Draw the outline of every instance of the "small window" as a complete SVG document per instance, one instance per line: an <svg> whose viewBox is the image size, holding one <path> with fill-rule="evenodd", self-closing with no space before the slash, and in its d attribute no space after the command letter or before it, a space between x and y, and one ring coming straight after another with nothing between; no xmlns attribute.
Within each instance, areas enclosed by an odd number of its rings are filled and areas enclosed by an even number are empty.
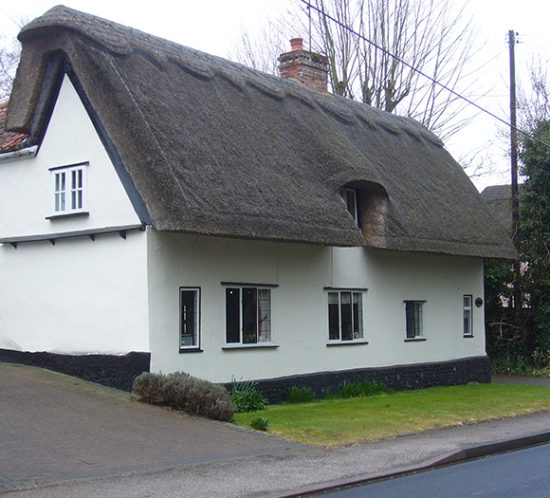
<svg viewBox="0 0 550 498"><path fill-rule="evenodd" d="M329 332L329 341L348 341L359 340L363 338L363 321L362 292L356 292L345 290L328 292L328 310Z"/></svg>
<svg viewBox="0 0 550 498"><path fill-rule="evenodd" d="M248 344L267 343L271 342L271 291L269 288L247 287L229 287L225 289L226 297L226 342L229 344Z"/></svg>
<svg viewBox="0 0 550 498"><path fill-rule="evenodd" d="M463 295L463 332L464 336L473 336L473 312L472 308L473 296L471 295Z"/></svg>
<svg viewBox="0 0 550 498"><path fill-rule="evenodd" d="M200 314L200 288L180 288L180 349L199 348Z"/></svg>
<svg viewBox="0 0 550 498"><path fill-rule="evenodd" d="M405 301L406 327L406 338L409 339L423 338L423 301Z"/></svg>
<svg viewBox="0 0 550 498"><path fill-rule="evenodd" d="M359 225L358 206L358 199L357 190L352 188L344 188L342 191L342 196L346 204L347 209L352 216L356 223Z"/></svg>
<svg viewBox="0 0 550 498"><path fill-rule="evenodd" d="M55 214L63 214L67 213L80 212L84 210L85 167L88 163L81 164L57 168L50 169L53 180L53 210Z"/></svg>

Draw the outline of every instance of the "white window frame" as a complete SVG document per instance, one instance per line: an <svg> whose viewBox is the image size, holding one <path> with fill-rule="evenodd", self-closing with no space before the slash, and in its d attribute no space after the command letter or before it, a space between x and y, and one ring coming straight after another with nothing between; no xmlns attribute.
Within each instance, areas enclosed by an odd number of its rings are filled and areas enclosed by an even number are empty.
<svg viewBox="0 0 550 498"><path fill-rule="evenodd" d="M341 192L343 198L347 209L355 221L358 226L359 224L358 198L358 190L354 188L348 187L344 187Z"/></svg>
<svg viewBox="0 0 550 498"><path fill-rule="evenodd" d="M179 290L179 351L196 350L200 350L201 310L201 287L180 287ZM195 309L194 324L195 335L194 340L195 344L187 345L182 344L184 335L190 335L188 334L184 334L183 327L184 322L183 317L184 312L183 305L183 292L193 292L195 295Z"/></svg>
<svg viewBox="0 0 550 498"><path fill-rule="evenodd" d="M405 324L405 341L412 341L425 340L424 329L424 305L427 301L419 300L404 300ZM409 323L407 315L407 305L414 305L414 336L409 335Z"/></svg>
<svg viewBox="0 0 550 498"><path fill-rule="evenodd" d="M65 166L50 168L51 180L52 202L52 210L53 216L60 216L69 214L86 213L86 187L87 167L90 163L86 162ZM64 177L64 184L62 188L58 188L58 179L62 178L62 174ZM80 175L80 185L74 183L74 175ZM64 199L64 206L60 205L60 201L57 201L62 198Z"/></svg>
<svg viewBox="0 0 550 498"><path fill-rule="evenodd" d="M365 342L364 321L364 296L366 293L366 289L339 289L332 288L327 289L328 321L328 344L338 344L343 343L345 344L357 342ZM351 318L351 328L353 336L351 339L342 339L342 319L343 315L342 310L342 294L346 293L350 294ZM337 294L338 298L338 338L331 338L330 307L330 294ZM360 301L358 310L358 314L360 321L360 326L358 330L358 334L356 337L355 324L356 326L353 310L354 296L356 295L360 296Z"/></svg>
<svg viewBox="0 0 550 498"><path fill-rule="evenodd" d="M225 325L224 330L225 337L224 342L224 347L257 347L273 345L273 324L272 301L272 289L277 286L254 284L223 284L224 286ZM243 289L254 289L256 292L256 342L244 342L243 303ZM228 342L227 304L227 291L230 289L237 289L239 292L239 341L232 342ZM261 320L259 306L260 306L259 291L269 292L269 337L262 339L259 334L260 330L260 324Z"/></svg>
<svg viewBox="0 0 550 498"><path fill-rule="evenodd" d="M463 297L463 337L473 337L473 295L464 294ZM468 330L466 330L466 323L468 323ZM466 300L469 300L469 304L466 304Z"/></svg>

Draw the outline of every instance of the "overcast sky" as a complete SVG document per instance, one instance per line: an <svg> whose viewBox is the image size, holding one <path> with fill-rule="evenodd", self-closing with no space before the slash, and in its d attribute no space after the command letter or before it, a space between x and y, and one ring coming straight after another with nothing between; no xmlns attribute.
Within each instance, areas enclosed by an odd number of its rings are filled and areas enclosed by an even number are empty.
<svg viewBox="0 0 550 498"><path fill-rule="evenodd" d="M184 0L177 2L165 0L146 1L102 0L65 0L65 5L113 20L200 50L221 56L227 57L238 42L241 31L257 32L266 19L283 14L293 4L300 4L299 0L212 0L208 1ZM471 0L465 9L468 17L472 16L478 31L479 44L484 46L477 55L483 66L483 87L491 89L487 95L478 97L478 103L508 120L508 48L506 42L506 33L510 28L518 32L520 43L516 49L516 61L520 80L525 73L527 65L533 58L540 58L544 64L550 63L550 34L548 27L550 16L550 0ZM508 175L507 142L497 135L500 127L494 120L479 115L468 127L450 140L446 146L456 158L478 151L486 160L487 166L492 172L473 179L479 189L489 184L509 182ZM0 33L16 36L19 22L39 16L58 2L45 0L19 0L15 2L1 2L0 7ZM462 0L451 0L458 5L462 5Z"/></svg>

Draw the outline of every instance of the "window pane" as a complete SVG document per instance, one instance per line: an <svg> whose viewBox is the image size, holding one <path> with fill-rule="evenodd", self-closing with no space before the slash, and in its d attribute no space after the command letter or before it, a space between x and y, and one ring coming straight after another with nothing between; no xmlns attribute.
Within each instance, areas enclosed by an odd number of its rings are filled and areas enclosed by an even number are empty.
<svg viewBox="0 0 550 498"><path fill-rule="evenodd" d="M356 221L358 220L357 213L357 193L355 189L344 189L344 196L348 210Z"/></svg>
<svg viewBox="0 0 550 498"><path fill-rule="evenodd" d="M363 337L363 329L362 306L362 293L353 293L353 338L358 339Z"/></svg>
<svg viewBox="0 0 550 498"><path fill-rule="evenodd" d="M472 335L473 332L472 327L472 296L468 295L464 295L463 300L463 320L464 324L463 327L463 331L464 335Z"/></svg>
<svg viewBox="0 0 550 498"><path fill-rule="evenodd" d="M329 340L336 340L340 339L339 328L340 321L339 306L339 294L335 292L330 292L328 293L329 333Z"/></svg>
<svg viewBox="0 0 550 498"><path fill-rule="evenodd" d="M353 340L353 324L352 313L351 292L340 292L341 300L341 322L342 340Z"/></svg>
<svg viewBox="0 0 550 498"><path fill-rule="evenodd" d="M77 198L76 207L77 209L81 209L82 207L82 190L79 190L77 193Z"/></svg>
<svg viewBox="0 0 550 498"><path fill-rule="evenodd" d="M257 288L242 288L242 309L243 331L243 343L248 344L257 342L257 328L258 324L257 303Z"/></svg>
<svg viewBox="0 0 550 498"><path fill-rule="evenodd" d="M422 303L414 303L415 315L415 336L417 337L422 335Z"/></svg>
<svg viewBox="0 0 550 498"><path fill-rule="evenodd" d="M414 304L416 303L410 302L406 302L406 338L415 338L415 321Z"/></svg>
<svg viewBox="0 0 550 498"><path fill-rule="evenodd" d="M198 291L194 290L181 290L181 346L193 346L197 345L198 319L198 307L197 305Z"/></svg>
<svg viewBox="0 0 550 498"><path fill-rule="evenodd" d="M240 289L236 288L226 288L226 343L236 343L240 342L240 320L239 316L240 314L239 310L240 304Z"/></svg>
<svg viewBox="0 0 550 498"><path fill-rule="evenodd" d="M270 295L271 291L268 289L258 289L258 342L271 342L271 306Z"/></svg>
<svg viewBox="0 0 550 498"><path fill-rule="evenodd" d="M464 310L464 335L470 335L472 334L471 327L471 311L467 310Z"/></svg>
<svg viewBox="0 0 550 498"><path fill-rule="evenodd" d="M61 192L60 195L60 211L64 211L66 210L65 193L66 192Z"/></svg>

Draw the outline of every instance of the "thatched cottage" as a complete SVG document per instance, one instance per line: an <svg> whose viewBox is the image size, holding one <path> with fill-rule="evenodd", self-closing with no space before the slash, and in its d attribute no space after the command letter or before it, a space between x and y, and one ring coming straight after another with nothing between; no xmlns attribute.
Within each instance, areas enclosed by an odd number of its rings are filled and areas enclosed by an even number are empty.
<svg viewBox="0 0 550 498"><path fill-rule="evenodd" d="M162 372L183 371L214 381L259 380L266 391L301 382L320 387L324 382L359 376L379 379L397 387L404 387L488 380L483 311L483 258L514 258L514 249L504 230L497 225L466 175L434 135L417 123L325 92L324 58L306 51L295 41L294 49L280 58L282 79L83 13L59 6L27 25L21 32L22 54L4 128L0 162L0 357L39 362L108 382L113 373L93 368L109 363L118 373L128 366Z"/></svg>

